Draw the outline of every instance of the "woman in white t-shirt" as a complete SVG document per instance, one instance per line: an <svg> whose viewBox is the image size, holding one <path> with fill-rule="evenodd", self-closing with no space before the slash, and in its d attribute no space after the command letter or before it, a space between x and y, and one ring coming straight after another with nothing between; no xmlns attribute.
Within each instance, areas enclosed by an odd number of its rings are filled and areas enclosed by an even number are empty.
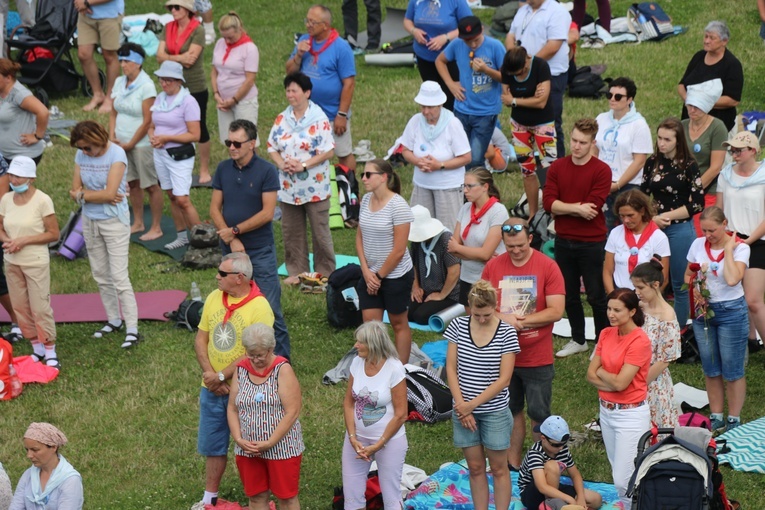
<svg viewBox="0 0 765 510"><path fill-rule="evenodd" d="M507 209L501 202L499 191L494 182L492 174L484 168L475 168L465 173L463 188L466 203L460 208L454 232L448 244L449 252L461 259L459 303L468 306L468 296L471 286L480 279L486 262L497 255L505 252L501 229L502 225L509 217Z"/></svg>
<svg viewBox="0 0 765 510"><path fill-rule="evenodd" d="M748 316L742 281L749 263L750 246L742 241L733 233L728 233L728 222L722 210L716 205L702 211L700 222L704 237L695 240L687 256L688 264L686 279L691 289L693 322L693 328L701 359L710 406L712 430L724 428L729 430L738 426L746 392L745 367L747 348ZM724 401L728 402L728 421L723 421ZM702 288L710 294L708 298L701 296Z"/></svg>
<svg viewBox="0 0 765 510"><path fill-rule="evenodd" d="M12 161L8 170L12 193L5 193L0 201L0 239L4 253L5 269L10 297L23 337L29 339L33 349L32 358L54 368L61 369L56 352L56 327L50 301L50 258L47 244L59 239L59 229L52 200L49 196L35 187L36 165L30 157L16 156Z"/></svg>
<svg viewBox="0 0 765 510"><path fill-rule="evenodd" d="M722 208L730 224L730 229L751 248L749 264L744 276L743 285L750 318L748 339L750 345L757 349L756 333L765 339L765 303L762 298L765 293L765 164L756 160L760 149L759 141L753 133L745 131L736 135L732 140L722 143L727 147L735 163L725 166L721 172L717 190L717 205Z"/></svg>
<svg viewBox="0 0 765 510"><path fill-rule="evenodd" d="M664 283L668 280L670 250L668 238L653 221L654 211L650 198L639 190L629 190L619 195L614 202L614 209L622 223L610 231L605 248L605 258L603 268L603 280L607 295L616 288L629 288L634 290L634 286L630 278L631 273L637 265L651 260L654 254L660 255L663 268Z"/></svg>
<svg viewBox="0 0 765 510"><path fill-rule="evenodd" d="M350 373L344 404L344 418L347 431L344 442L342 460L343 488L346 509L354 510L366 508L365 489L371 461L375 460L378 466L379 480L385 509L404 508L399 487L408 444L404 425L408 411L405 370L390 339L386 325L379 321L370 321L361 325L355 332L355 346L359 355L351 362Z"/></svg>
<svg viewBox="0 0 765 510"><path fill-rule="evenodd" d="M412 206L421 205L427 208L433 217L442 222L448 230L453 229L463 200L461 188L465 173L465 165L471 161L471 147L463 126L450 110L443 107L448 97L435 81L424 81L414 101L420 106L421 112L413 116L409 121L400 140L403 150L402 155L407 162L414 166L413 189L410 201Z"/></svg>
<svg viewBox="0 0 765 510"><path fill-rule="evenodd" d="M413 263L407 246L411 223L415 220L412 211L400 193L400 179L387 161L377 159L367 162L361 178L367 192L362 198L356 238L356 250L359 257L363 277L356 286L364 322L376 320L381 321L386 310L394 333L397 353L401 362L408 362L411 349L411 332L408 320L408 306L414 280Z"/></svg>

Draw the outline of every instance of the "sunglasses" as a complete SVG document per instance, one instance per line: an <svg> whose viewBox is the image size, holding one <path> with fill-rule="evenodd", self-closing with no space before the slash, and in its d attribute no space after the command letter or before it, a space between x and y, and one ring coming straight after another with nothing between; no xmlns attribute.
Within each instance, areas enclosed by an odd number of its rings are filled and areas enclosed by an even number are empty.
<svg viewBox="0 0 765 510"><path fill-rule="evenodd" d="M503 233L519 233L525 229L527 229L526 225L520 224L515 224L513 225L502 225L501 229Z"/></svg>
<svg viewBox="0 0 765 510"><path fill-rule="evenodd" d="M372 172L368 171L361 174L363 178L369 179L374 175L384 175L384 172Z"/></svg>
<svg viewBox="0 0 765 510"><path fill-rule="evenodd" d="M235 275L242 274L239 272L228 272L218 269L218 274L223 278L224 278L230 275Z"/></svg>
<svg viewBox="0 0 765 510"><path fill-rule="evenodd" d="M732 155L739 155L745 151L748 150L752 150L749 148L728 148L728 153Z"/></svg>
<svg viewBox="0 0 765 510"><path fill-rule="evenodd" d="M324 23L324 21L318 21L305 18L304 21L305 24L311 26L316 26Z"/></svg>
<svg viewBox="0 0 765 510"><path fill-rule="evenodd" d="M182 7L178 5L171 5L167 7L167 9L170 13L171 12L175 10L180 10L184 7Z"/></svg>
<svg viewBox="0 0 765 510"><path fill-rule="evenodd" d="M560 442L554 442L547 438L548 443L554 448L559 448L564 446L568 443L566 441Z"/></svg>
<svg viewBox="0 0 765 510"><path fill-rule="evenodd" d="M618 102L628 96L619 93L615 93L607 92L605 95L608 100L613 99Z"/></svg>
<svg viewBox="0 0 765 510"><path fill-rule="evenodd" d="M242 142L237 141L233 141L228 139L224 142L226 146L226 147L230 148L232 145L235 149L239 149L243 146L242 145L251 141L250 139L246 140Z"/></svg>
<svg viewBox="0 0 765 510"><path fill-rule="evenodd" d="M90 146L85 146L79 147L80 146L76 147L83 152L90 152L92 151L92 147Z"/></svg>

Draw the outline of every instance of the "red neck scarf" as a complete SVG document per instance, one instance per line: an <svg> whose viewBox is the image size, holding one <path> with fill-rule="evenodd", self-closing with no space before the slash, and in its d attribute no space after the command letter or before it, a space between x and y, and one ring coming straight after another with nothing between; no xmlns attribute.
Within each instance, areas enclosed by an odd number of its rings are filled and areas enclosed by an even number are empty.
<svg viewBox="0 0 765 510"><path fill-rule="evenodd" d="M178 31L178 22L174 21L167 24L165 29L166 31L165 43L167 52L172 55L179 55L183 45L197 27L200 26L200 22L196 18L192 18L187 26L179 36Z"/></svg>
<svg viewBox="0 0 765 510"><path fill-rule="evenodd" d="M222 295L222 301L226 311L222 322L225 324L233 313L240 308L257 297L264 295L260 291L255 282L251 280L250 283L250 290L247 296L239 302L235 304L229 305L228 300L229 295L224 292Z"/></svg>
<svg viewBox="0 0 765 510"><path fill-rule="evenodd" d="M635 268L637 264L639 251L646 243L654 232L659 228L652 220L648 222L641 235L639 241L635 242L635 237L632 231L625 227L624 229L625 241L630 250L630 256L628 260L628 272L631 273Z"/></svg>
<svg viewBox="0 0 765 510"><path fill-rule="evenodd" d="M495 197L490 197L481 209L476 213L476 206L474 202L471 206L470 213L471 217L470 220L462 232L462 237L464 241L467 237L472 224L480 224L480 220L492 206L496 203L498 203L498 199Z"/></svg>
<svg viewBox="0 0 765 510"><path fill-rule="evenodd" d="M237 366L246 369L248 373L256 377L263 378L267 377L278 364L289 361L286 358L281 356L276 356L274 361L263 372L259 372L255 370L250 359L246 358L237 363Z"/></svg>
<svg viewBox="0 0 765 510"><path fill-rule="evenodd" d="M226 48L225 53L222 59L222 62L224 65L230 53L234 48L252 41L252 39L244 32L241 37L235 42L231 44L226 43Z"/></svg>
<svg viewBox="0 0 765 510"><path fill-rule="evenodd" d="M710 261L710 268L714 276L718 276L718 269L720 269L720 263L723 259L725 254L724 247L718 257L713 257L711 250L711 244L707 239L705 242L705 249L708 257ZM735 232L731 234L734 238L734 242L739 243L743 241L736 236Z"/></svg>
<svg viewBox="0 0 765 510"><path fill-rule="evenodd" d="M318 60L320 54L328 49L332 43L334 43L339 37L337 30L333 28L321 49L317 50L319 51L313 49L314 40L313 36L309 37L309 43L310 47L309 52L313 57L313 65L317 64Z"/></svg>

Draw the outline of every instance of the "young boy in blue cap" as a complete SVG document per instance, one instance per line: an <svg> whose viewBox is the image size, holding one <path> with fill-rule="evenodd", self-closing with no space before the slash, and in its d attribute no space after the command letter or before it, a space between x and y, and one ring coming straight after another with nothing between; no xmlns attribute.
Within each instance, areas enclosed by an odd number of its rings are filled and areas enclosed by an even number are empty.
<svg viewBox="0 0 765 510"><path fill-rule="evenodd" d="M536 510L547 499L557 499L561 503L596 509L601 507L602 499L599 493L584 488L583 479L570 454L567 443L570 438L569 427L562 417L554 415L549 417L541 424L535 427L533 431L541 433L541 440L534 443L527 453L520 467L518 486L523 505L528 509ZM565 472L571 479L573 486L560 483L560 476Z"/></svg>

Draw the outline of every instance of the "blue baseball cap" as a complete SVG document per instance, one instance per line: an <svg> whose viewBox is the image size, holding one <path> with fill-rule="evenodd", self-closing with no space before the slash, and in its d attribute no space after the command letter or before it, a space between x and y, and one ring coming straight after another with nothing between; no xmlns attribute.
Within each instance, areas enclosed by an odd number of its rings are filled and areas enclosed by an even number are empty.
<svg viewBox="0 0 765 510"><path fill-rule="evenodd" d="M534 431L542 434L548 438L556 442L566 442L570 439L570 434L568 425L564 419L560 416L554 415L549 417L540 425L534 426Z"/></svg>

